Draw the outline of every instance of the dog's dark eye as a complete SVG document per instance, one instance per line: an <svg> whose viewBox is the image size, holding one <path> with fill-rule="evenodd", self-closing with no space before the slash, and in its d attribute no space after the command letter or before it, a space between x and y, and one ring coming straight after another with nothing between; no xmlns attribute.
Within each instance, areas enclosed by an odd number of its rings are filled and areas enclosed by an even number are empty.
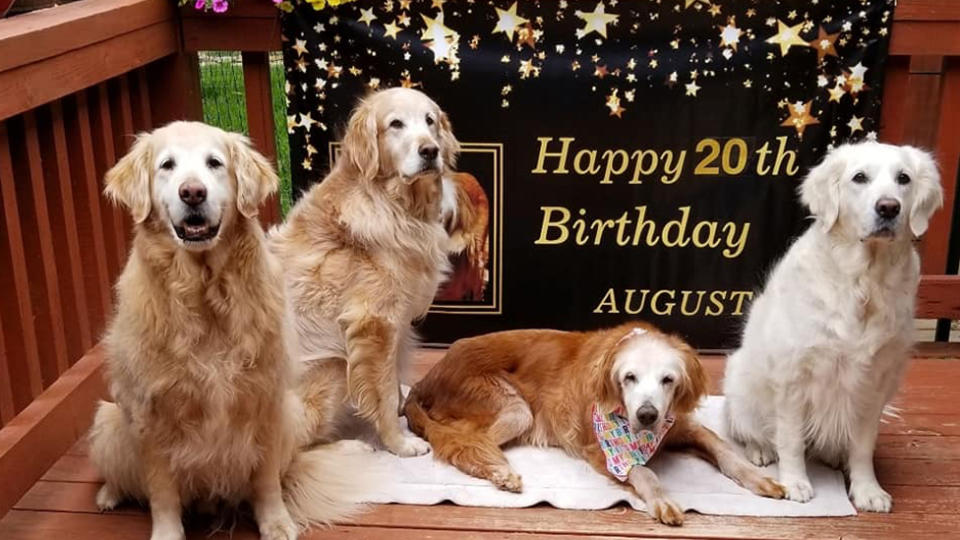
<svg viewBox="0 0 960 540"><path fill-rule="evenodd" d="M624 377L623 381L625 382L623 383L631 383L631 384L636 382L636 376L632 373L627 373Z"/></svg>
<svg viewBox="0 0 960 540"><path fill-rule="evenodd" d="M404 123L400 120L396 119L390 122L390 127L396 129L401 129L404 127Z"/></svg>
<svg viewBox="0 0 960 540"><path fill-rule="evenodd" d="M866 175L862 172L858 172L852 178L853 182L860 184L867 182L868 179Z"/></svg>
<svg viewBox="0 0 960 540"><path fill-rule="evenodd" d="M672 384L674 382L674 378L672 376L668 375L664 376L661 380L661 384L665 386L668 385Z"/></svg>
<svg viewBox="0 0 960 540"><path fill-rule="evenodd" d="M160 167L161 169L168 170L172 170L175 166L175 162L172 158L168 158L161 162Z"/></svg>
<svg viewBox="0 0 960 540"><path fill-rule="evenodd" d="M900 172L897 177L896 182L902 185L908 184L911 180L910 176L904 172Z"/></svg>
<svg viewBox="0 0 960 540"><path fill-rule="evenodd" d="M427 115L425 120L427 125L430 126L434 125L435 122L433 118L429 115Z"/></svg>
<svg viewBox="0 0 960 540"><path fill-rule="evenodd" d="M223 163L217 158L212 156L207 159L206 163L208 168L215 169L223 166Z"/></svg>

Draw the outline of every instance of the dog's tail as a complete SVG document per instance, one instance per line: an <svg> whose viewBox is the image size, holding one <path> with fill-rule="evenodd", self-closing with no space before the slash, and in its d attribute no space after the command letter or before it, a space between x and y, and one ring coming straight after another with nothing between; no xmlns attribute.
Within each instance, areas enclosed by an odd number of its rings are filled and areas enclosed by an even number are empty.
<svg viewBox="0 0 960 540"><path fill-rule="evenodd" d="M372 447L363 442L355 440L343 440L298 453L284 475L282 482L284 500L293 519L303 528L313 525L326 525L348 519L361 511L365 497L389 480L389 472L375 457Z"/></svg>

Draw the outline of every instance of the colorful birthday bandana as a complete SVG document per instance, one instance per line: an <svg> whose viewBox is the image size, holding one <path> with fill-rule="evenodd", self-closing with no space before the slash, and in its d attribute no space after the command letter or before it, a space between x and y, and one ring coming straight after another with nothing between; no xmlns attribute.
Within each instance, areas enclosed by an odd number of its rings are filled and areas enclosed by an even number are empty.
<svg viewBox="0 0 960 540"><path fill-rule="evenodd" d="M598 403L593 406L593 419L594 429L598 442L606 457L607 470L621 481L625 481L631 468L636 465L645 465L657 451L662 440L674 423L674 417L666 417L657 431L642 430L638 433L632 432L622 406L610 412L603 413Z"/></svg>

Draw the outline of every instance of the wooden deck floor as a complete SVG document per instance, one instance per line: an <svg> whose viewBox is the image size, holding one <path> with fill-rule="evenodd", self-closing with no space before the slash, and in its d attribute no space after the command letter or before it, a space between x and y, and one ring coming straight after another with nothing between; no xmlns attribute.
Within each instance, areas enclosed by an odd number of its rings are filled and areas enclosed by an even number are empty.
<svg viewBox="0 0 960 540"><path fill-rule="evenodd" d="M743 518L688 514L684 527L671 528L654 523L645 515L620 506L603 511L567 511L546 507L523 509L492 509L459 507L447 504L435 506L374 505L353 524L311 531L306 538L387 538L394 540L413 538L553 538L568 537L821 538L960 538L960 360L922 357L913 361L896 404L903 409L902 418L883 425L876 454L879 481L894 497L894 512L888 515L867 514L846 518ZM79 442L46 473L0 522L0 539L82 540L149 537L149 515L142 509L131 505L109 513L98 513L93 500L100 483L98 474L87 459L85 446ZM210 524L188 522L188 536L195 538L256 538L255 528L243 520L231 530L210 535ZM438 351L424 351L416 357L409 379L416 379L440 356ZM722 372L722 358L707 358L704 362L714 382L715 392Z"/></svg>

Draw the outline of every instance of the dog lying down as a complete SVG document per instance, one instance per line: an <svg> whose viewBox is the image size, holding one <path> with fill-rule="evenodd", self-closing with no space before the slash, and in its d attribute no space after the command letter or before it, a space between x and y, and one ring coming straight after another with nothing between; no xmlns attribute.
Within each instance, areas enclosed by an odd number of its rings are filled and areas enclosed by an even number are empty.
<svg viewBox="0 0 960 540"><path fill-rule="evenodd" d="M411 429L428 440L437 458L450 463L467 474L488 480L503 490L521 492L522 480L512 470L500 447L512 443L558 447L585 460L598 471L620 481L644 500L652 517L671 525L682 525L683 511L665 495L655 474L644 465L660 447L688 447L719 468L722 473L758 495L782 499L785 490L694 418L693 412L706 390L706 376L694 350L679 338L664 334L648 324L636 323L588 333L543 330L508 331L459 340L453 344L443 359L412 389L404 407Z"/></svg>
<svg viewBox="0 0 960 540"><path fill-rule="evenodd" d="M133 246L117 286L117 311L105 338L110 389L116 403L101 403L91 431L91 458L106 480L96 497L99 508L108 511L127 498L150 502L154 540L184 538L181 513L183 506L250 503L263 539L295 539L301 526L345 518L365 491L379 481L379 473L370 470L367 452L351 440L309 451L304 406L293 391L296 375L280 266L267 250L265 236L256 218L259 206L277 187L277 177L267 160L253 150L245 137L198 123L178 122L139 137L131 150L106 176L106 194L129 208L136 225Z"/></svg>

